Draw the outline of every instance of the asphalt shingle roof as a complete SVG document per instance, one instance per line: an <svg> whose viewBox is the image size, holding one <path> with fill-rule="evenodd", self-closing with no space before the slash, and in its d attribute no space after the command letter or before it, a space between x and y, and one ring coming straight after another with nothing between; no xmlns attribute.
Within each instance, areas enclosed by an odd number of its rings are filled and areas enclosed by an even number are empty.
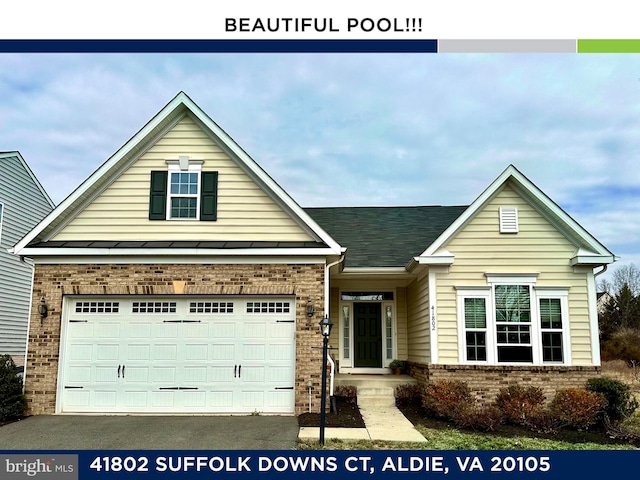
<svg viewBox="0 0 640 480"><path fill-rule="evenodd" d="M345 260L345 267L405 267L412 258L422 253L450 225L458 218L467 207L463 206L409 206L407 207L342 207L308 208L304 209L323 229L341 245L348 248Z"/></svg>

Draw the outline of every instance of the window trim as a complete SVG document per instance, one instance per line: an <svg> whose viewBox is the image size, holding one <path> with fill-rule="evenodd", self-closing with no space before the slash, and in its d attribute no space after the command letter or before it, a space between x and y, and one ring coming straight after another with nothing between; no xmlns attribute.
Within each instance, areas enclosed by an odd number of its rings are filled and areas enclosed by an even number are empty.
<svg viewBox="0 0 640 480"><path fill-rule="evenodd" d="M536 364L536 349L537 339L535 323L535 319L537 316L537 312L535 296L532 283L510 283L500 283L492 284L492 295L493 304L492 319L494 323L494 328L493 335L495 343L495 360L497 365L519 365ZM522 286L528 288L529 300L529 322L520 322L498 321L497 314L496 289L502 286ZM498 342L498 326L506 326L525 325L529 326L529 343L516 343L514 344ZM515 347L519 346L524 347L530 347L532 362L499 362L499 347Z"/></svg>
<svg viewBox="0 0 640 480"><path fill-rule="evenodd" d="M459 361L464 364L477 365L486 365L495 363L494 355L495 351L492 332L495 331L494 319L492 315L493 310L493 305L492 290L490 286L485 287L456 287L458 323L458 337ZM486 324L484 329L468 329L472 331L480 331L484 330L485 336L486 360L482 361L467 359L466 336L467 330L465 320L465 298L483 298L485 300L486 318Z"/></svg>
<svg viewBox="0 0 640 480"><path fill-rule="evenodd" d="M182 168L184 166L179 163L168 162L167 188L166 209L166 220L179 221L200 221L200 216L202 183L202 162L197 163L190 161L186 169ZM197 192L194 194L171 194L171 176L176 173L197 173ZM196 216L187 218L173 217L171 215L172 198L196 198Z"/></svg>
<svg viewBox="0 0 640 480"><path fill-rule="evenodd" d="M551 288L539 287L535 289L536 293L536 300L538 311L539 311L540 300L545 299L560 299L561 317L562 325L560 329L543 329L541 324L542 320L539 312L537 320L540 333L539 354L541 365L561 365L566 366L571 364L570 335L569 331L568 288ZM562 334L563 362L551 361L545 362L543 354L542 333L547 332L558 332Z"/></svg>
<svg viewBox="0 0 640 480"><path fill-rule="evenodd" d="M456 287L456 295L458 330L458 356L460 364L477 365L506 366L544 366L548 365L571 366L571 346L569 316L569 287L544 287L536 286L537 274L512 275L508 274L487 274L488 285L473 287ZM524 285L529 287L531 320L530 336L532 352L532 362L498 362L497 325L495 299L495 288L499 285ZM465 324L464 303L464 298L485 298L487 312L486 335L487 361L467 360L466 337L467 328ZM540 299L560 299L562 329L543 329L541 324L540 307ZM543 361L542 332L558 332L562 334L563 362ZM471 331L480 331L475 329Z"/></svg>

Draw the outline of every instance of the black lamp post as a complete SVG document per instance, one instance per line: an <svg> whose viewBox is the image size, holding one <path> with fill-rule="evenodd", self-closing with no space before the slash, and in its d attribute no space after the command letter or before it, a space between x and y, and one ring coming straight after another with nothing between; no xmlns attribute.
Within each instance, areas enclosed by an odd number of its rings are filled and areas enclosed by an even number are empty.
<svg viewBox="0 0 640 480"><path fill-rule="evenodd" d="M328 353L328 342L333 324L329 318L326 316L321 320L320 325L321 333L323 337L323 349L322 372L321 400L319 441L320 445L324 446L324 435L326 415L326 388L327 374L326 369Z"/></svg>

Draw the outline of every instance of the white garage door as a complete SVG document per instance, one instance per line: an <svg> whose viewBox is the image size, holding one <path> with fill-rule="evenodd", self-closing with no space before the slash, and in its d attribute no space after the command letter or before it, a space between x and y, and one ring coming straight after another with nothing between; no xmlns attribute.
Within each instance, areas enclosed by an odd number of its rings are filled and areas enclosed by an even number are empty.
<svg viewBox="0 0 640 480"><path fill-rule="evenodd" d="M240 297L218 298L184 298L116 297L91 298L69 297L65 299L61 364L58 391L58 412L158 413L294 413L295 344L295 300L291 298L248 298Z"/></svg>

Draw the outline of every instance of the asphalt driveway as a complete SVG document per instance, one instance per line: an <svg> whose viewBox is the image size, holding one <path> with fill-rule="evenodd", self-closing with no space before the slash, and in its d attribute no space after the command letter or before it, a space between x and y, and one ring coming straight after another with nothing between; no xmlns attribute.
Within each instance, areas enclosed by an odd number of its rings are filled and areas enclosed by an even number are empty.
<svg viewBox="0 0 640 480"><path fill-rule="evenodd" d="M72 415L42 415L31 417L0 427L0 450L290 450L295 449L299 430L296 416L106 416Z"/></svg>

